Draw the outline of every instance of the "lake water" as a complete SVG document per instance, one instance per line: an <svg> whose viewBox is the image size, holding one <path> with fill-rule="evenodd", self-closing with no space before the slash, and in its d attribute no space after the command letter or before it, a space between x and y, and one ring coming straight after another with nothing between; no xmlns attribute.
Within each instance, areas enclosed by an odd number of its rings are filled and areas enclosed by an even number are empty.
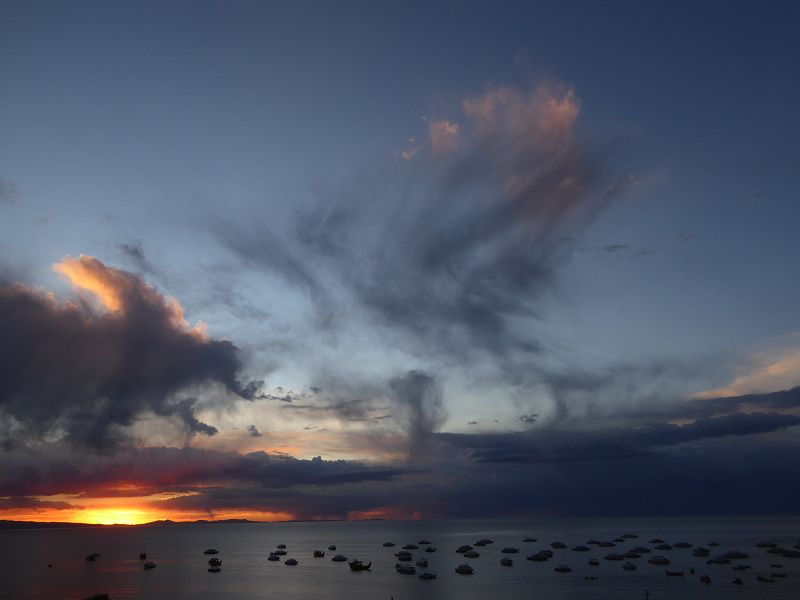
<svg viewBox="0 0 800 600"><path fill-rule="evenodd" d="M653 600L696 598L721 599L795 599L800 597L800 560L769 554L755 544L767 540L789 548L800 542L800 519L771 518L740 518L487 521L381 521L161 526L154 527L0 531L0 596L4 599L81 599L96 593L109 593L113 600L141 598L151 600L213 598L227 600L247 600L271 597L290 600L435 599L471 600L640 599L647 588ZM604 561L603 555L647 544L651 537L706 546L713 540L721 543L712 556L737 548L751 556L728 565L706 565L706 559L693 557L691 549L660 550L635 560L637 571L625 572L619 562ZM424 538L439 547L436 553L411 552L430 561L429 571L437 573L437 580L427 581L395 572L395 552ZM629 532L640 536L614 548L592 547L591 552L574 552L571 547L593 539L608 540ZM329 544L337 545L337 552L372 563L371 572L350 572L347 563L332 563ZM524 558L540 549L549 549L552 541L561 541L568 545L547 562L530 562ZM476 548L481 557L469 560L454 551L460 544L472 544L480 538L492 538L495 544ZM300 561L296 567L265 560L280 542L287 545L288 555ZM221 573L209 573L205 548L218 548L224 565ZM145 549L158 568L144 572L137 555ZM669 567L650 565L646 559L654 554L664 554L673 562ZM778 571L788 575L771 583L757 582L756 577ZM457 575L453 568L466 561L476 570L471 576ZM666 577L665 568L687 571L685 577ZM741 572L731 569L736 562L752 565L752 571ZM518 555L500 554L505 545L520 548ZM572 566L572 573L557 573L553 569L560 564ZM96 551L102 555L94 562L85 562L85 556ZM500 566L501 557L513 557L513 567ZM324 558L311 558L315 548L327 551ZM586 564L591 556L601 559L599 568ZM708 573L712 579L710 586L699 581L699 576ZM539 539L534 543L521 542L528 535ZM398 546L385 549L384 541L394 541ZM745 581L741 586L733 583L737 575ZM783 568L770 567L770 563L781 563Z"/></svg>

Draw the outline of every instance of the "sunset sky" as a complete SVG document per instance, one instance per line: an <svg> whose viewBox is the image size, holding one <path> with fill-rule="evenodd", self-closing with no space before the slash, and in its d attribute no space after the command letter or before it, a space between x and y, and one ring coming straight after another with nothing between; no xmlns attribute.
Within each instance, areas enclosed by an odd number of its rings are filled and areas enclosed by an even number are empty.
<svg viewBox="0 0 800 600"><path fill-rule="evenodd" d="M244 517L254 520L797 512L800 497L800 342L800 109L798 3L676 2L37 2L6 0L0 14L0 519L116 523Z"/></svg>

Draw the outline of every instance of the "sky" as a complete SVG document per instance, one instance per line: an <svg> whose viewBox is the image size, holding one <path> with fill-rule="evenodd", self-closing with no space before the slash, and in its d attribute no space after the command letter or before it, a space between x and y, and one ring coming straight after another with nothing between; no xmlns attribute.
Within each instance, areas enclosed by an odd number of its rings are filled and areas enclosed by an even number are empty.
<svg viewBox="0 0 800 600"><path fill-rule="evenodd" d="M11 2L0 8L0 519L105 523L237 518L258 520L792 513L800 506L800 486L790 475L800 467L800 236L800 149L798 5L791 2L434 2Z"/></svg>

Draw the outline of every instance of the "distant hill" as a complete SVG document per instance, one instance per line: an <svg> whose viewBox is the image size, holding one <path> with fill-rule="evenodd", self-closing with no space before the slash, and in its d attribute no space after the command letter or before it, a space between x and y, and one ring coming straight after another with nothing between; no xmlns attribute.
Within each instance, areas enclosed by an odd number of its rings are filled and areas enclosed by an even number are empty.
<svg viewBox="0 0 800 600"><path fill-rule="evenodd" d="M122 524L114 524L110 525L64 522L38 522L24 521L0 520L0 530L6 529L32 529L55 528L76 528L99 527L139 527L162 526L174 526L198 524L207 524L211 525L218 524L245 523L259 523L256 521L252 521L245 519L226 519L222 520L199 520L187 522L178 522L170 520L160 520L136 525Z"/></svg>

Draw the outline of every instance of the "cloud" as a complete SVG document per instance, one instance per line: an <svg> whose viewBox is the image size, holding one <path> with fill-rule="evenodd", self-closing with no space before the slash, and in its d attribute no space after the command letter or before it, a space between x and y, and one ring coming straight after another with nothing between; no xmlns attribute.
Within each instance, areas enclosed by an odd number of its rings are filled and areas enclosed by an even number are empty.
<svg viewBox="0 0 800 600"><path fill-rule="evenodd" d="M627 459L650 455L660 449L714 438L769 433L800 425L800 416L774 413L738 413L729 415L701 418L684 425L658 423L640 427L589 429L546 429L515 433L475 434L441 433L436 438L467 450L471 459L478 462L493 463L527 463L572 462Z"/></svg>
<svg viewBox="0 0 800 600"><path fill-rule="evenodd" d="M155 269L146 256L143 246L140 241L135 243L121 243L117 245L117 247L125 257L128 260L142 273L150 274L155 273Z"/></svg>
<svg viewBox="0 0 800 600"><path fill-rule="evenodd" d="M736 396L755 393L763 393L790 388L790 387L800 385L800 349L794 348L789 348L778 352L774 352L752 358L745 371L731 382L723 387L701 391L693 395L698 398L710 398L722 396Z"/></svg>
<svg viewBox="0 0 800 600"><path fill-rule="evenodd" d="M432 156L439 156L447 153L455 149L459 129L459 125L446 120L433 120L428 122L430 148Z"/></svg>
<svg viewBox="0 0 800 600"><path fill-rule="evenodd" d="M236 347L229 341L210 339L203 324L190 328L176 299L165 297L134 274L109 267L93 257L83 256L77 259L67 257L53 268L67 277L77 292L77 301L60 301L53 295L18 284L0 285L0 422L5 443L17 439L64 437L88 447L105 448L125 441L124 429L146 412L175 417L190 431L212 435L216 429L194 418L195 400L179 397L185 390L214 383L234 394L242 389L236 377L241 364Z"/></svg>
<svg viewBox="0 0 800 600"><path fill-rule="evenodd" d="M0 176L0 204L14 204L17 196L17 191L12 182Z"/></svg>

